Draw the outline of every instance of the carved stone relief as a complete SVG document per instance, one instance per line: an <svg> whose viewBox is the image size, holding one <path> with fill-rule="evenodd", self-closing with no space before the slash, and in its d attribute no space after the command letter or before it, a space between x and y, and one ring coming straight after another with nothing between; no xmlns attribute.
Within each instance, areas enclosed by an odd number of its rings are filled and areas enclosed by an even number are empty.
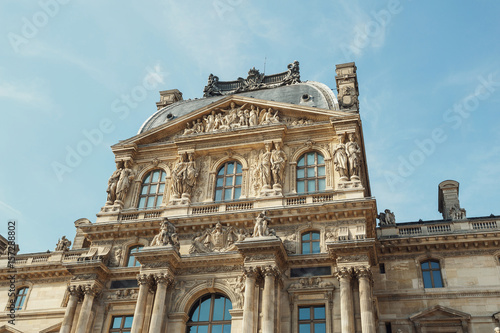
<svg viewBox="0 0 500 333"><path fill-rule="evenodd" d="M178 161L172 171L171 190L172 196L169 204L189 204L191 201L191 197L197 182L197 180L199 173L194 157L194 153L188 154L184 152L180 156Z"/></svg>
<svg viewBox="0 0 500 333"><path fill-rule="evenodd" d="M289 286L289 290L299 289L318 288L326 288L334 286L332 282L324 281L319 277L310 277L308 278L300 278L298 282L297 283L293 283Z"/></svg>
<svg viewBox="0 0 500 333"><path fill-rule="evenodd" d="M234 243L245 239L247 233L242 229L238 230L232 226L228 227L222 226L219 221L214 228L208 229L201 233L196 235L192 240L192 244L189 250L190 254L200 253L221 252L235 251L237 249Z"/></svg>

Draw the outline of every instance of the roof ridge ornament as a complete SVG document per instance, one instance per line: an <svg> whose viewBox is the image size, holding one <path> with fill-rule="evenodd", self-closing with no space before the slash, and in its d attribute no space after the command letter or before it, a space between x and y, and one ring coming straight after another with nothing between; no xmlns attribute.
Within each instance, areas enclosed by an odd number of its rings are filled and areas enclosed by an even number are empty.
<svg viewBox="0 0 500 333"><path fill-rule="evenodd" d="M299 62L295 60L295 61L287 65L287 71L275 74L266 75L253 67L248 71L248 75L246 79L240 77L234 81L219 81L218 77L212 74L209 75L208 82L204 89L204 97L218 96L262 89L275 88L281 86L301 83L300 76Z"/></svg>

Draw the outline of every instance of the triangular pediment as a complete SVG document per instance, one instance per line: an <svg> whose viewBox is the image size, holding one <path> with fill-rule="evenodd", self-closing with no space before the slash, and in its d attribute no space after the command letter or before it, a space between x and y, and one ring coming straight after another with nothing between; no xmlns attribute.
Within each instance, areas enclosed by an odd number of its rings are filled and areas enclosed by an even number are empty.
<svg viewBox="0 0 500 333"><path fill-rule="evenodd" d="M327 123L333 120L359 119L359 115L342 111L320 109L307 106L290 104L235 95L232 95L221 99L184 115L170 119L161 125L123 141L112 148L134 145L141 145L164 141L170 141L176 138L203 135L207 136L223 132L249 130L280 125L290 128L295 128L322 123Z"/></svg>
<svg viewBox="0 0 500 333"><path fill-rule="evenodd" d="M62 321L61 323L56 324L49 327L40 331L40 333L50 333L59 332L62 325Z"/></svg>
<svg viewBox="0 0 500 333"><path fill-rule="evenodd" d="M470 315L453 309L438 305L420 312L410 317L410 320L414 322L442 322L459 321L466 320L470 319Z"/></svg>
<svg viewBox="0 0 500 333"><path fill-rule="evenodd" d="M14 328L10 325L3 325L1 326L0 327L0 333L23 333L23 332Z"/></svg>

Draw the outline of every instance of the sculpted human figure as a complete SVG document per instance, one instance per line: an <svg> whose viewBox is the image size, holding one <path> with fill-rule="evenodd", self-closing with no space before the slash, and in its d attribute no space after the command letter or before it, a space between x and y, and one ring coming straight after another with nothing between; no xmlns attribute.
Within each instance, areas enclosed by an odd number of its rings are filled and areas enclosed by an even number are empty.
<svg viewBox="0 0 500 333"><path fill-rule="evenodd" d="M287 158L286 154L281 148L280 142L275 142L275 148L272 152L271 157L271 165L273 180L273 185L277 185L281 186L283 181L285 165Z"/></svg>
<svg viewBox="0 0 500 333"><path fill-rule="evenodd" d="M119 180L122 168L123 168L123 162L117 160L116 165L116 169L111 176L108 181L108 185L106 191L108 195L107 196L107 200L106 204L111 205L113 204L116 199L116 190L117 184Z"/></svg>
<svg viewBox="0 0 500 333"><path fill-rule="evenodd" d="M271 163L271 147L269 143L268 142L265 146L266 151L261 155L260 160L260 172L262 183L263 188L265 188L270 189L272 184Z"/></svg>
<svg viewBox="0 0 500 333"><path fill-rule="evenodd" d="M270 218L266 216L267 212L267 211L264 210L257 216L252 237L259 237L268 236L269 234L268 226L268 222L270 222Z"/></svg>
<svg viewBox="0 0 500 333"><path fill-rule="evenodd" d="M194 155L195 154L191 153L188 156L188 161L186 164L186 166L184 178L184 184L183 193L185 193L191 195L193 191L194 186L196 185L196 181L198 176L198 172L194 159Z"/></svg>
<svg viewBox="0 0 500 333"><path fill-rule="evenodd" d="M249 126L254 126L258 125L258 112L259 112L258 108L256 109L254 105L251 105L251 108L249 114Z"/></svg>
<svg viewBox="0 0 500 333"><path fill-rule="evenodd" d="M71 241L70 241L64 236L62 236L62 238L58 240L55 251L65 251L69 250L69 249L71 245Z"/></svg>
<svg viewBox="0 0 500 333"><path fill-rule="evenodd" d="M179 162L175 166L172 172L172 187L173 199L179 199L184 191L184 181L185 173L187 166L187 158L186 153L181 154Z"/></svg>
<svg viewBox="0 0 500 333"><path fill-rule="evenodd" d="M359 146L355 140L355 136L353 133L349 133L348 137L349 141L346 145L346 149L349 163L349 170L351 178L359 179L360 171L361 150Z"/></svg>
<svg viewBox="0 0 500 333"><path fill-rule="evenodd" d="M124 168L121 170L120 177L117 183L116 190L116 200L119 201L123 202L128 191L131 183L134 177L132 169L130 168L132 163L129 159L124 162Z"/></svg>
<svg viewBox="0 0 500 333"><path fill-rule="evenodd" d="M185 135L190 134L192 134L194 131L194 129L189 121L188 123L187 121L186 125L186 129L185 129L183 134Z"/></svg>
<svg viewBox="0 0 500 333"><path fill-rule="evenodd" d="M204 116L205 124L205 132L208 132L206 133L213 131L215 123L215 111L212 111L210 114L205 117Z"/></svg>
<svg viewBox="0 0 500 333"><path fill-rule="evenodd" d="M180 246L177 233L176 232L176 227L166 218L160 225L160 232L156 235L154 237L150 245L151 246L165 246L170 245L174 246L179 251Z"/></svg>
<svg viewBox="0 0 500 333"><path fill-rule="evenodd" d="M347 154L345 149L345 145L342 141L340 135L339 137L340 141L337 145L334 152L334 158L335 170L339 172L340 178L342 180L348 180L348 159Z"/></svg>

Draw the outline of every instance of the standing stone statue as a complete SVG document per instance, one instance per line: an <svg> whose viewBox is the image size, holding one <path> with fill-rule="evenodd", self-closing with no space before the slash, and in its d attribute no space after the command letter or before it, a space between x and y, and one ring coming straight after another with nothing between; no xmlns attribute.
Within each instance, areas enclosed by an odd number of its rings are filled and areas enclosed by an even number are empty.
<svg viewBox="0 0 500 333"><path fill-rule="evenodd" d="M339 136L340 141L337 145L334 152L334 158L335 170L339 172L340 177L340 181L341 180L347 181L349 179L348 168L348 159L347 154L345 149L345 145L346 144L342 143L342 138L343 137Z"/></svg>
<svg viewBox="0 0 500 333"><path fill-rule="evenodd" d="M108 185L106 190L107 194L107 200L106 204L109 205L113 205L113 204L116 199L116 192L117 184L119 180L123 166L123 162L121 161L117 161L116 164L116 169L111 176L108 181Z"/></svg>
<svg viewBox="0 0 500 333"><path fill-rule="evenodd" d="M177 233L176 232L176 228L169 220L165 218L165 219L160 225L160 232L156 235L154 237L150 245L151 246L166 246L170 245L178 250L180 249L180 245Z"/></svg>
<svg viewBox="0 0 500 333"><path fill-rule="evenodd" d="M249 126L257 126L258 124L258 120L259 108L256 109L254 105L252 105L250 106L249 121Z"/></svg>
<svg viewBox="0 0 500 333"><path fill-rule="evenodd" d="M64 236L62 236L62 238L58 240L55 251L68 251L71 245L71 241L70 241Z"/></svg>
<svg viewBox="0 0 500 333"><path fill-rule="evenodd" d="M388 209L384 209L386 210L382 213L382 211L377 217L380 221L380 225L394 225L396 224L395 219L395 214Z"/></svg>
<svg viewBox="0 0 500 333"><path fill-rule="evenodd" d="M259 214L256 219L253 233L252 237L258 237L269 236L268 222L270 222L270 218L266 216L267 212L266 210L265 210L260 213Z"/></svg>
<svg viewBox="0 0 500 333"><path fill-rule="evenodd" d="M349 163L349 171L351 178L351 180L355 179L359 179L360 174L361 154L361 150L359 146L355 140L355 136L353 133L349 133L348 136L349 141L346 145L347 154Z"/></svg>
<svg viewBox="0 0 500 333"><path fill-rule="evenodd" d="M271 163L271 145L268 143L266 143L265 146L266 151L260 156L260 171L262 183L262 187L265 189L271 189L272 182Z"/></svg>
<svg viewBox="0 0 500 333"><path fill-rule="evenodd" d="M134 176L131 168L131 164L132 164L131 160L126 160L124 163L124 168L121 170L120 177L117 183L116 188L116 201L123 203L125 199L125 197L129 189Z"/></svg>
<svg viewBox="0 0 500 333"><path fill-rule="evenodd" d="M281 188L283 182L285 165L286 163L287 157L285 153L281 148L280 142L275 142L275 148L271 154L271 165L273 180L273 187L277 187Z"/></svg>
<svg viewBox="0 0 500 333"><path fill-rule="evenodd" d="M194 186L196 185L196 181L198 176L198 171L196 167L196 164L194 160L194 155L195 154L191 153L188 156L188 161L186 164L185 174L184 179L184 189L182 194L185 195L187 194L190 197L193 191Z"/></svg>
<svg viewBox="0 0 500 333"><path fill-rule="evenodd" d="M184 179L187 166L187 153L181 154L179 162L175 166L172 172L172 191L174 199L179 199L184 191Z"/></svg>

